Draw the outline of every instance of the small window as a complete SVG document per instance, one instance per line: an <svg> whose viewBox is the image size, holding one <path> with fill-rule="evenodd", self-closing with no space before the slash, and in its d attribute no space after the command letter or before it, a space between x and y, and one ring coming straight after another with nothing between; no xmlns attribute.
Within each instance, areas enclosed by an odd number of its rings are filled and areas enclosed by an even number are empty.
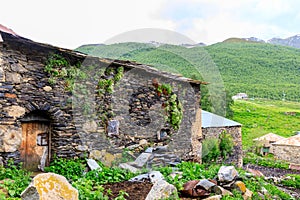
<svg viewBox="0 0 300 200"><path fill-rule="evenodd" d="M37 137L37 145L40 146L47 146L48 144L48 134L46 133L40 133L42 134L38 134Z"/></svg>

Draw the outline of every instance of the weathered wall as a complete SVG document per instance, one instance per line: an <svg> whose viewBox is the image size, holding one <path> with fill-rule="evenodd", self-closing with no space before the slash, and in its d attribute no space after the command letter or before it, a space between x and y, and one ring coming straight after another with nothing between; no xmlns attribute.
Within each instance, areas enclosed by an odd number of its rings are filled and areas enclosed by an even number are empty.
<svg viewBox="0 0 300 200"><path fill-rule="evenodd" d="M232 154L228 159L228 160L226 161L235 163L237 166L242 167L243 163L242 156L242 135L241 128L240 126L237 126L233 127L220 127L202 128L203 139L212 138L219 138L219 135L224 131L225 131L231 135L233 139L234 143L234 148Z"/></svg>
<svg viewBox="0 0 300 200"><path fill-rule="evenodd" d="M276 145L271 145L273 146L272 151L273 149L273 153L275 157L275 158L297 164L300 164L300 147L298 146L294 146Z"/></svg>
<svg viewBox="0 0 300 200"><path fill-rule="evenodd" d="M20 145L22 141L22 130L21 126L23 117L34 111L40 111L47 114L51 121L51 154L60 157L70 157L81 156L85 153L92 152L97 155L103 151L113 153L121 152L125 146L137 144L144 138L152 145L168 145L170 151L180 156L195 157L201 155L201 145L200 141L202 137L201 130L194 127L201 127L199 103L200 99L199 84L192 87L189 83L185 83L143 71L135 71L126 67L124 78L115 85L115 91L111 94L97 95L97 80L90 79L84 84L89 86L90 94L86 95L92 102L92 108L94 112L86 116L81 115L83 105L80 98L76 100L73 95L65 90L65 81L58 78L56 84L50 85L48 81L49 75L44 72L44 65L50 53L59 53L59 50L32 44L12 42L8 44L0 42L0 155L6 163L9 158L13 158L16 162L20 162ZM167 83L172 85L173 92L176 93L183 106L184 116L179 130L174 130L165 122L163 105L166 100L164 96L158 98L151 84L152 78L157 78L160 83ZM140 93L140 99L149 97L152 104L146 109L147 115L141 112L135 113L129 108L135 108L133 101L137 99L133 95L141 88L147 89ZM103 118L104 115L112 119L118 120L120 124L119 135L107 136L106 123ZM92 59L85 64L91 64L106 68L109 64L99 62L99 59ZM65 53L61 53L72 63L82 62L82 58L75 58ZM159 139L162 129L171 130ZM148 121L144 127L136 123L144 120ZM110 65L113 68L121 67Z"/></svg>

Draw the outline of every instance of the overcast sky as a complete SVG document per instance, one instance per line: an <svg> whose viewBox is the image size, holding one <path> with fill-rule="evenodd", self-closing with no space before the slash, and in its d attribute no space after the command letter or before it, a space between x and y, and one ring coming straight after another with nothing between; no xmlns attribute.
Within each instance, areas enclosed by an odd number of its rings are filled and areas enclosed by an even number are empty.
<svg viewBox="0 0 300 200"><path fill-rule="evenodd" d="M106 0L86 0L84 1L74 0L7 0L1 2L0 19L0 24L4 25L12 29L20 35L39 42L47 43L67 48L75 48L83 44L98 43L103 43L109 41L116 36L127 32L133 33L138 29L143 29L145 32L136 32L133 38L150 30L158 29L158 35L162 29L175 32L187 37L192 41L197 42L202 42L209 44L220 42L230 37L247 37L254 36L265 40L275 37L280 37L285 38L300 33L300 1L296 0ZM155 35L152 31L148 31L149 35Z"/></svg>

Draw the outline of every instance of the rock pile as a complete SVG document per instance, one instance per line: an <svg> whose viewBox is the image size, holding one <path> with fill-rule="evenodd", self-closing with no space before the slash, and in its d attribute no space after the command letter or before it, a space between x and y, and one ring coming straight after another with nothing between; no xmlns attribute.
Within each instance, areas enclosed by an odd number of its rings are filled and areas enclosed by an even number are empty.
<svg viewBox="0 0 300 200"><path fill-rule="evenodd" d="M246 200L251 199L253 194L249 189L247 189L245 185L239 178L238 172L236 170L233 166L222 166L219 170L217 178L213 180L209 179L195 180L190 181L184 184L184 188L181 192L183 196L189 197L206 198L206 200L217 200L221 199L225 195L233 196L232 191L234 189L238 191L243 195L243 199ZM215 194L214 196L210 196L211 194Z"/></svg>

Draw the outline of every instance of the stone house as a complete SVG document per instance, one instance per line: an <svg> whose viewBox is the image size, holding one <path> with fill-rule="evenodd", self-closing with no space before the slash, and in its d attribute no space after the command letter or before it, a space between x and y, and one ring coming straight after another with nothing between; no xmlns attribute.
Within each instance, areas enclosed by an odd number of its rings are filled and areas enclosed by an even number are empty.
<svg viewBox="0 0 300 200"><path fill-rule="evenodd" d="M256 138L253 140L260 149L259 150L261 155L267 155L269 153L274 153L272 144L281 140L286 139L283 137L273 133L270 133L263 136L262 137Z"/></svg>
<svg viewBox="0 0 300 200"><path fill-rule="evenodd" d="M201 81L192 80L181 76L159 71L148 66L128 61L114 60L92 57L73 51L35 42L17 35L4 29L0 29L0 160L5 164L9 159L13 159L15 163L23 162L25 168L35 171L47 165L53 156L69 158L84 156L98 155L102 158L114 160L116 155L120 155L124 148L130 148L138 152L149 146L166 146L168 151L182 159L193 159L201 161L201 145L202 133L201 129L200 90Z"/></svg>
<svg viewBox="0 0 300 200"><path fill-rule="evenodd" d="M224 117L202 110L201 114L202 116L202 128L203 140L211 138L219 138L219 135L224 131L232 136L234 147L232 154L228 159L228 162L235 163L238 167L242 167L243 163L242 153L242 135L241 124L232 120L230 120Z"/></svg>
<svg viewBox="0 0 300 200"><path fill-rule="evenodd" d="M273 153L275 157L275 158L289 162L295 164L300 164L300 135L296 135L291 137L283 139L272 144L273 148Z"/></svg>

